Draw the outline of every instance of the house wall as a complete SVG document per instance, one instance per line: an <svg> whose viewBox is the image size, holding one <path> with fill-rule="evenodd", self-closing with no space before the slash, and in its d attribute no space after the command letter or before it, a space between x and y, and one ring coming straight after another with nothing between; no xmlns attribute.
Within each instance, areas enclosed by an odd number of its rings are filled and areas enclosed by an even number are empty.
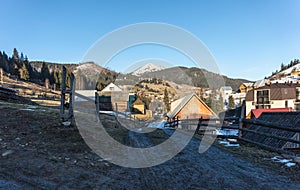
<svg viewBox="0 0 300 190"><path fill-rule="evenodd" d="M202 116L208 117L206 116L208 115L213 116L213 115L210 111L210 110L205 107L196 97L192 97L191 99L183 108L175 117L176 118L177 116L182 119L192 119L199 118Z"/></svg>
<svg viewBox="0 0 300 190"><path fill-rule="evenodd" d="M255 105L253 105L253 101L246 101L246 115L248 115L251 111L251 109L255 109Z"/></svg>
<svg viewBox="0 0 300 190"><path fill-rule="evenodd" d="M285 108L285 106L286 108L285 102L288 101L288 105L287 107L290 107L294 108L294 100L292 99L289 100L271 100L271 108Z"/></svg>
<svg viewBox="0 0 300 190"><path fill-rule="evenodd" d="M116 105L117 103L118 112L123 112L127 111L127 104L129 103L125 102L100 102L99 105L100 110L111 111L116 111Z"/></svg>
<svg viewBox="0 0 300 190"><path fill-rule="evenodd" d="M294 109L295 104L294 103L294 99L290 99L288 100L270 100L271 104L271 107L269 108L284 108L286 107L285 102L286 101L288 101L288 103L287 107L290 107ZM250 113L251 109L256 109L255 105L253 105L253 101L246 101L246 115L248 115Z"/></svg>

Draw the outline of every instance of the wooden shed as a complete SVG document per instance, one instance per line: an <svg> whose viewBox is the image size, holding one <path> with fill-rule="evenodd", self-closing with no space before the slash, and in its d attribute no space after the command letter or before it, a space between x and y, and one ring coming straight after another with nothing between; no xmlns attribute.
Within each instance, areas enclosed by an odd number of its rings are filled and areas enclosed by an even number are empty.
<svg viewBox="0 0 300 190"><path fill-rule="evenodd" d="M186 96L171 103L171 109L167 116L169 120L180 119L187 119L206 118L217 118L217 115L212 111L210 107L209 107L194 93L193 93Z"/></svg>

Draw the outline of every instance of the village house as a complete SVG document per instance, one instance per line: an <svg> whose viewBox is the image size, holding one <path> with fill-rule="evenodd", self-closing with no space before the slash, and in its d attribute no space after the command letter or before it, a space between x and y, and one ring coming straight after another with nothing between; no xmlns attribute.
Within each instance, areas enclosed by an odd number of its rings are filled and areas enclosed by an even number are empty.
<svg viewBox="0 0 300 190"><path fill-rule="evenodd" d="M217 115L194 93L193 93L186 96L171 103L171 108L169 113L167 114L168 120L183 119L187 119L206 118L217 118Z"/></svg>
<svg viewBox="0 0 300 190"><path fill-rule="evenodd" d="M266 85L266 84L270 84L270 81L267 79L260 79L262 80L258 80L254 83L253 84L252 88L253 86L253 89L259 88Z"/></svg>
<svg viewBox="0 0 300 190"><path fill-rule="evenodd" d="M253 89L253 84L255 83L249 82L247 83L242 83L239 88L239 91L242 93L246 93L251 90Z"/></svg>
<svg viewBox="0 0 300 190"><path fill-rule="evenodd" d="M290 112L294 109L290 108L273 108L265 109L267 108L262 108L260 109L252 109L248 114L246 117L248 119L255 119L259 118L262 113L269 112Z"/></svg>
<svg viewBox="0 0 300 190"><path fill-rule="evenodd" d="M267 109L274 108L291 108L294 110L300 110L300 84L286 83L283 84L279 83L274 83L276 84L271 84L252 90L247 93L245 101L246 101L246 114L249 114L252 109L259 109L263 108Z"/></svg>
<svg viewBox="0 0 300 190"><path fill-rule="evenodd" d="M223 102L228 102L229 97L233 92L233 90L231 86L225 86L221 87L219 92L220 92L221 97L223 98Z"/></svg>
<svg viewBox="0 0 300 190"><path fill-rule="evenodd" d="M100 110L110 110L108 111L116 110L120 112L124 112L128 110L128 108L129 94L125 91L124 91L119 87L113 83L111 83L105 87L101 92L98 92L99 96L99 106Z"/></svg>

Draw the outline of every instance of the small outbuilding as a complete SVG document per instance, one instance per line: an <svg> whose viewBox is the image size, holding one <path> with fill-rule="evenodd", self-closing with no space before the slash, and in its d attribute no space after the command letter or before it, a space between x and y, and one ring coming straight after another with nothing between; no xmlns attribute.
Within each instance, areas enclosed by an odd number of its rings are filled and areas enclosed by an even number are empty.
<svg viewBox="0 0 300 190"><path fill-rule="evenodd" d="M145 114L145 105L143 101L138 97L137 98L132 104L132 112L134 113Z"/></svg>
<svg viewBox="0 0 300 190"><path fill-rule="evenodd" d="M167 114L168 120L181 119L192 119L201 118L201 117L205 119L208 118L217 118L217 115L213 112L211 108L204 103L195 93L193 93L186 96L171 103L171 109L169 113Z"/></svg>

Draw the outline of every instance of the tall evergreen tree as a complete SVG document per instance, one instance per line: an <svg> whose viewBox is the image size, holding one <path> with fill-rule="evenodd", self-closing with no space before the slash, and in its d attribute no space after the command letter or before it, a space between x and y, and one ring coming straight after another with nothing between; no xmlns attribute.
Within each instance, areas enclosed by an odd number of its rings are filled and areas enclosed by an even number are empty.
<svg viewBox="0 0 300 190"><path fill-rule="evenodd" d="M167 88L165 88L164 92L164 96L163 100L165 107L168 113L170 110L169 98Z"/></svg>
<svg viewBox="0 0 300 190"><path fill-rule="evenodd" d="M19 60L19 56L18 52L16 48L14 48L13 53L13 59L18 60Z"/></svg>
<svg viewBox="0 0 300 190"><path fill-rule="evenodd" d="M44 61L42 64L41 73L41 80L44 81L45 81L46 77L47 78L49 79L50 77L50 73L47 65Z"/></svg>
<svg viewBox="0 0 300 190"><path fill-rule="evenodd" d="M24 61L25 58L24 57L23 53L21 51L20 60L23 61Z"/></svg>
<svg viewBox="0 0 300 190"><path fill-rule="evenodd" d="M22 66L19 70L19 75L20 79L27 80L30 78L28 70L24 62Z"/></svg>
<svg viewBox="0 0 300 190"><path fill-rule="evenodd" d="M234 109L235 108L235 104L233 96L229 96L228 101L229 101L228 106L229 109Z"/></svg>

